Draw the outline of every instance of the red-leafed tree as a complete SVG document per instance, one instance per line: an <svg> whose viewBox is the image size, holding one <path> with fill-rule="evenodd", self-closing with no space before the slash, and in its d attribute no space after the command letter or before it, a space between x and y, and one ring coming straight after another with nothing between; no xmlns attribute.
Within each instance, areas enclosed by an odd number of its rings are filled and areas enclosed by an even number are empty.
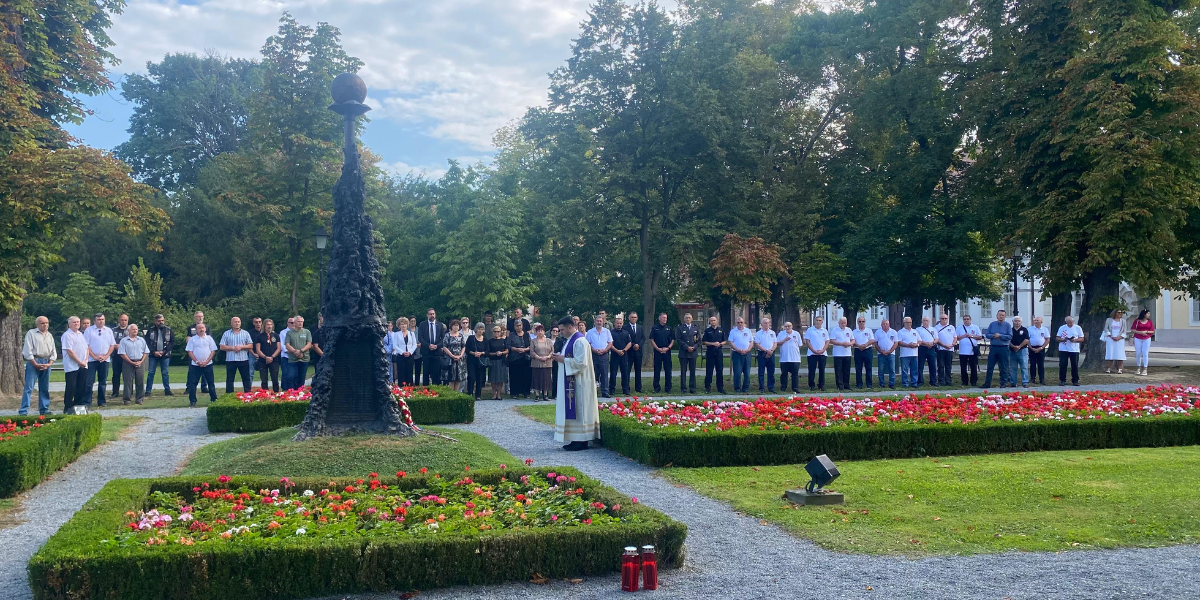
<svg viewBox="0 0 1200 600"><path fill-rule="evenodd" d="M726 235L710 262L713 273L713 281L722 294L727 295L736 302L765 302L771 299L771 286L789 273L788 268L781 258L781 247L768 243L758 237L743 238L736 234L731 233Z"/></svg>

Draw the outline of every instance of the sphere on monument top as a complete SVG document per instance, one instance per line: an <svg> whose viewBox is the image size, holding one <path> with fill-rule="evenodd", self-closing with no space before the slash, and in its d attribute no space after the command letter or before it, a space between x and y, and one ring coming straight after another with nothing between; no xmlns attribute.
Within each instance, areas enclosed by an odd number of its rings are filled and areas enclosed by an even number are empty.
<svg viewBox="0 0 1200 600"><path fill-rule="evenodd" d="M361 103L365 100L367 93L365 83L357 74L351 73L343 73L336 76L331 85L331 94L334 102L339 104L350 101Z"/></svg>

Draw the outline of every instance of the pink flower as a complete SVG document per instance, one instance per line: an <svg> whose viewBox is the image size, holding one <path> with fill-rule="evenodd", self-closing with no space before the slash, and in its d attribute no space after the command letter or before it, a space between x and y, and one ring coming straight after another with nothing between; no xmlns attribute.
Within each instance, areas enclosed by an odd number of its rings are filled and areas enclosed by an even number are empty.
<svg viewBox="0 0 1200 600"><path fill-rule="evenodd" d="M551 515L550 520L551 518L551 521L555 522L558 520L558 516L556 515Z"/></svg>
<svg viewBox="0 0 1200 600"><path fill-rule="evenodd" d="M639 501L637 497L632 497L631 500L633 504L637 504Z"/></svg>
<svg viewBox="0 0 1200 600"><path fill-rule="evenodd" d="M229 477L225 475L221 475L218 477L218 481L223 484L227 483L230 481L230 477Z"/></svg>

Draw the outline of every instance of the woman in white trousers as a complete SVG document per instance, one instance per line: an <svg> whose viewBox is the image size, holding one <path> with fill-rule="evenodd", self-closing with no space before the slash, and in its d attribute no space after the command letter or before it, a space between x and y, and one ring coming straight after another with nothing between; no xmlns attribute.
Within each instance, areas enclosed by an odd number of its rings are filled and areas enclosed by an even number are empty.
<svg viewBox="0 0 1200 600"><path fill-rule="evenodd" d="M1106 320L1103 337L1106 345L1106 353L1105 360L1109 362L1106 373L1111 373L1114 366L1118 374L1123 372L1123 363L1126 359L1125 341L1126 335L1126 330L1123 319L1123 311L1116 309L1111 313L1110 318Z"/></svg>
<svg viewBox="0 0 1200 600"><path fill-rule="evenodd" d="M1153 335L1155 331L1155 325L1149 317L1149 310L1142 310L1130 328L1134 338L1135 355L1138 375L1148 375L1148 368L1149 352Z"/></svg>

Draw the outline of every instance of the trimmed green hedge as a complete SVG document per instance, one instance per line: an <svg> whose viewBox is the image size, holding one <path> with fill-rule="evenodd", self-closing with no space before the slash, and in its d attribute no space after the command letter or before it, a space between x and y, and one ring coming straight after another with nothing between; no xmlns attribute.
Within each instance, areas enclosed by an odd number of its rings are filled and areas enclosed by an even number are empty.
<svg viewBox="0 0 1200 600"><path fill-rule="evenodd" d="M893 425L871 427L831 427L820 429L765 430L737 429L705 433L653 428L629 418L622 418L601 410L600 416L603 446L650 466L702 467L763 465L803 463L820 454L828 454L833 460L861 460L1010 452L1191 445L1200 444L1200 417L1160 417L1148 418L981 423L969 424Z"/></svg>
<svg viewBox="0 0 1200 600"><path fill-rule="evenodd" d="M244 403L238 401L235 394L225 394L207 407L207 423L210 432L264 432L297 425L303 421L309 406L309 402L266 402ZM419 425L430 425L473 422L474 418L474 399L469 395L451 391L447 386L428 386L439 393L437 398L415 397L408 401L414 422Z"/></svg>
<svg viewBox="0 0 1200 600"><path fill-rule="evenodd" d="M349 593L418 590L459 585L494 584L509 581L528 581L534 573L550 578L597 575L619 570L620 549L628 545L654 544L658 548L660 566L682 566L685 526L571 469L555 468L557 472L576 476L588 499L625 505L622 510L638 517L637 522L601 527L552 527L541 529L443 534L408 538L290 538L223 545L134 547L98 550L98 543L121 531L128 521L125 512L142 510L154 490L191 495L191 489L212 478L178 478L110 481L32 557L27 567L34 599L100 599L179 600L225 598L291 599ZM276 478L234 477L229 485L268 488L279 485ZM425 487L422 477L385 481L409 490ZM498 483L501 471L471 473L477 483ZM297 489L328 487L329 479L296 480ZM508 478L549 470L509 469ZM341 486L353 482L353 478L335 478Z"/></svg>
<svg viewBox="0 0 1200 600"><path fill-rule="evenodd" d="M17 437L0 443L0 497L10 497L35 486L53 473L69 464L98 444L102 427L102 418L98 413L84 416L56 416L53 424L39 429L30 435ZM38 417L18 416L1 419L5 421L34 421Z"/></svg>

